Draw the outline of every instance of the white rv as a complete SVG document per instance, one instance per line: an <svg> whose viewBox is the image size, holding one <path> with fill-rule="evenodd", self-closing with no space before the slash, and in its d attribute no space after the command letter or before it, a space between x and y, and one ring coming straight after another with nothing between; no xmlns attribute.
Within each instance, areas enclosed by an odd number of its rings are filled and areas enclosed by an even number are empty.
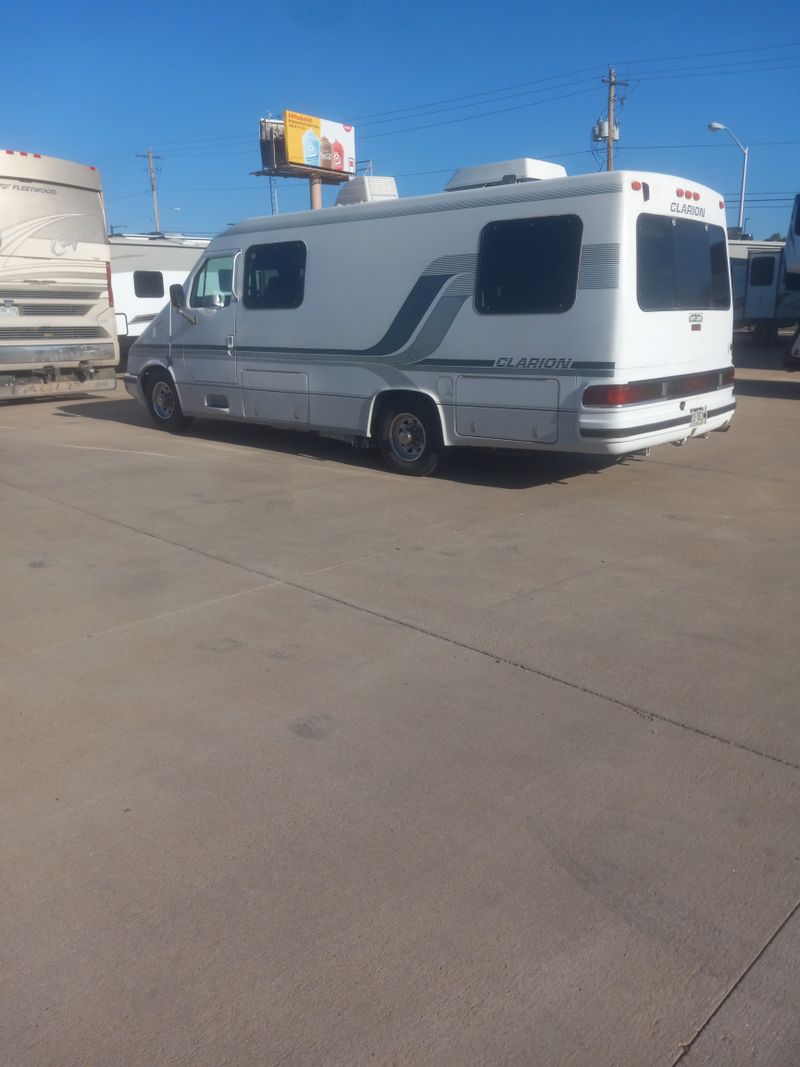
<svg viewBox="0 0 800 1067"><path fill-rule="evenodd" d="M120 370L125 370L129 347L167 303L170 284L183 282L208 243L208 239L162 234L112 234L109 238L117 330L120 346Z"/></svg>
<svg viewBox="0 0 800 1067"><path fill-rule="evenodd" d="M193 417L246 420L316 432L365 445L375 443L392 469L411 474L429 474L444 446L625 454L727 428L733 417L732 316L724 205L718 193L695 182L659 174L623 171L574 177L554 176L549 163L538 181L534 161L516 161L457 175L443 194L247 220L214 238L183 287L173 286L170 305L150 324L129 352L128 391L146 405L156 426L177 431Z"/></svg>
<svg viewBox="0 0 800 1067"><path fill-rule="evenodd" d="M0 150L0 399L114 390L118 357L109 261L109 252L99 173L93 167L27 152Z"/></svg>

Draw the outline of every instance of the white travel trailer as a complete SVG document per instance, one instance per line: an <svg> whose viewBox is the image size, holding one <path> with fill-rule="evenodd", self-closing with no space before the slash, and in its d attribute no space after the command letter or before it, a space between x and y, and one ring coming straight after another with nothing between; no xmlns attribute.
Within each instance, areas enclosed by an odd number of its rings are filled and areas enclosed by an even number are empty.
<svg viewBox="0 0 800 1067"><path fill-rule="evenodd" d="M120 370L126 369L128 349L167 302L170 285L183 282L209 242L208 239L188 237L181 235L147 234L112 234L109 238L117 330L120 347Z"/></svg>
<svg viewBox="0 0 800 1067"><path fill-rule="evenodd" d="M787 256L788 245L781 241L730 240L729 250L734 306L734 328L751 327L770 335L775 334L778 329L800 322L800 273L791 273Z"/></svg>
<svg viewBox="0 0 800 1067"><path fill-rule="evenodd" d="M93 167L31 153L0 149L0 399L114 390L118 358L105 219L99 174Z"/></svg>
<svg viewBox="0 0 800 1067"><path fill-rule="evenodd" d="M694 182L655 173L617 172L533 180L534 162L496 165L493 186L484 171L479 189L469 173L441 194L249 220L231 227L212 241L184 287L172 287L170 305L148 327L130 351L127 390L146 405L156 426L177 431L193 416L246 420L316 432L365 445L376 443L390 467L409 474L429 474L445 446L625 455L667 442L679 443L729 426L735 412L731 358L732 316L724 208L719 194Z"/></svg>

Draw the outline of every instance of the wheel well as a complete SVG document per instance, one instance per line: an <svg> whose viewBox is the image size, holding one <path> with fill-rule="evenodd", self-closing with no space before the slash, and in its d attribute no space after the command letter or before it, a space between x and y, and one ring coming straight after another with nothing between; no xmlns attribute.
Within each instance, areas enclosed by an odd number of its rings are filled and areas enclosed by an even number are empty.
<svg viewBox="0 0 800 1067"><path fill-rule="evenodd" d="M381 418L388 407L398 404L408 404L422 410L432 418L441 435L442 431L441 418L435 401L429 394L416 390L404 390L393 389L383 391L377 395L374 402L369 427L369 436L376 437Z"/></svg>
<svg viewBox="0 0 800 1067"><path fill-rule="evenodd" d="M147 366L140 374L140 378L142 391L146 397L149 380L153 373L160 370L165 372L172 377L168 369L162 363L157 363Z"/></svg>

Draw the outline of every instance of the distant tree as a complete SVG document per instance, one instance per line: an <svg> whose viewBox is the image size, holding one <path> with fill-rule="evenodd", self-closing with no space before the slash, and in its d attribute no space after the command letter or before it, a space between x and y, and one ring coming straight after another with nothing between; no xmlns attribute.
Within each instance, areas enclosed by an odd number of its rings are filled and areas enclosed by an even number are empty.
<svg viewBox="0 0 800 1067"><path fill-rule="evenodd" d="M785 236L778 233L774 233L765 240L772 241L785 241Z"/></svg>

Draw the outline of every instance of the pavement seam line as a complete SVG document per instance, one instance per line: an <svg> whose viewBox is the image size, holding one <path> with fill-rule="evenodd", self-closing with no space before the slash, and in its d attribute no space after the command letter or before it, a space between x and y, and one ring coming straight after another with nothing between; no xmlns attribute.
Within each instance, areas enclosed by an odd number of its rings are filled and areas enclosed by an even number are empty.
<svg viewBox="0 0 800 1067"><path fill-rule="evenodd" d="M800 765L767 752L756 749L737 741L683 722L658 712L654 712L618 698L505 656L428 629L419 625L314 589L299 582L284 579L283 584L416 632L470 652L474 653L534 675L608 702L628 711L647 721L658 721L749 753L795 770L800 770Z"/></svg>
<svg viewBox="0 0 800 1067"><path fill-rule="evenodd" d="M659 713L651 711L580 684L504 656L379 611L315 589L297 580L280 577L175 541L114 519L108 518L73 504L66 503L0 479L0 484L68 509L74 510L91 518L114 525L182 550L192 552L215 562L222 563L269 580L270 584L286 586L402 627L462 649L485 657L608 702L628 711L647 721L656 720L763 758L795 770L800 770L800 765L785 759Z"/></svg>
<svg viewBox="0 0 800 1067"><path fill-rule="evenodd" d="M800 910L800 901L797 901L751 961L731 985L688 1042L681 1044L678 1056L671 1062L670 1067L675 1067L689 1052L698 1039L724 1006L730 998L792 919Z"/></svg>

